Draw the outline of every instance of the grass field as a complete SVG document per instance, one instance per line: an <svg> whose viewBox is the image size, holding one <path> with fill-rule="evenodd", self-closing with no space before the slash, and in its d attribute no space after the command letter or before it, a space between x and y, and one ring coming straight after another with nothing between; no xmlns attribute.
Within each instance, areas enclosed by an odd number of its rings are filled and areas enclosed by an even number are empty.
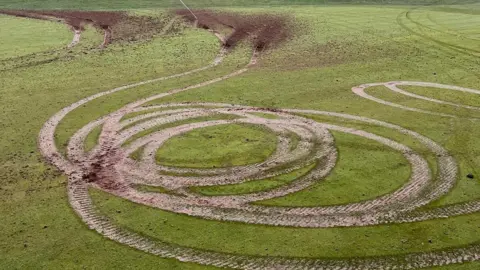
<svg viewBox="0 0 480 270"><path fill-rule="evenodd" d="M0 180L0 269L213 269L217 266L266 269L279 268L280 262L293 269L324 265L325 269L409 269L475 270L480 268L480 212L477 208L480 201L480 92L419 85L397 85L399 89L427 98L421 99L390 90L395 84L381 84L365 88L364 92L376 100L364 98L351 89L364 84L409 81L480 89L480 5L474 1L364 1L348 3L329 1L201 1L191 4L196 8L208 7L243 13L273 13L293 17L293 37L278 46L261 53L257 63L244 70L252 55L252 47L243 43L227 54L221 63L184 76L147 83L97 98L69 112L58 124L53 140L61 155L66 157L76 150L69 145L78 131L93 121L142 99L147 110L121 115L122 122L150 113L157 114L130 122L118 129L118 138L126 134L120 145L129 151L131 160L149 160L164 171L165 179L174 179L169 185L140 184L137 188L147 199L137 198L126 192L85 184L97 215L124 231L119 238L87 222L73 202L72 179L48 161L38 138L44 124L63 108L92 95L126 85L182 73L209 65L218 54L219 43L211 33L177 21L176 29L145 42L115 43L103 50L96 49L102 38L95 29L87 29L78 47L66 49L72 37L68 27L58 23L0 15ZM169 18L168 8L181 8L176 1L30 1L2 1L0 8L69 9L117 9ZM388 196L418 178L426 181L427 187L416 195L412 192L386 210L405 213L392 218L374 215L383 211L380 205L365 212L373 215L374 222L335 222L344 218L339 214L313 216L295 211L299 209L343 209L349 204L360 204ZM295 185L329 164L328 157L334 157L332 169L308 186L287 194L255 200L245 209L228 200L230 196L241 200L253 194L268 194ZM225 206L219 205L210 212L195 211L203 206L202 201L181 209L154 203L162 196L179 201L198 198L213 204L225 198ZM265 165L265 174L248 174L238 168L252 169L255 163L268 163L269 157L283 150L296 160L277 164L279 173ZM92 151L100 138L102 124L87 133L81 144ZM168 138L147 157L141 155L150 149L148 144L133 146L139 140L157 135L153 141ZM175 109L188 116L175 121L155 122L164 111ZM294 155L302 147L310 151L329 150L330 156ZM181 185L192 178L205 179L219 184ZM418 203L436 186L444 190L425 203ZM198 87L149 100L153 96L193 85ZM203 86L198 84L228 75L239 70L243 73ZM319 111L359 116L377 121L348 118L333 114L318 114ZM134 234L146 240L118 243ZM251 214L244 212L277 209L278 213ZM178 127L193 127L197 123L199 128L176 134ZM146 253L134 245L153 242ZM255 109L229 107L218 103L251 106ZM329 149L328 135L316 136L326 130L334 140ZM154 253L154 247L163 247L171 253ZM241 181L221 182L229 178L246 177ZM170 103L185 103L169 108L158 106ZM360 211L351 213L352 219L366 214ZM241 122L243 112L251 116L249 121ZM219 125L203 126L199 124L214 121ZM226 172L219 177L212 176L216 170ZM426 259L419 259L411 254L424 254ZM451 179L450 186L438 184ZM161 117L175 117L175 111ZM413 204L416 210L402 209ZM147 175L151 167L140 169ZM287 121L284 114L296 116ZM296 223L290 215L303 221ZM134 132L137 125L145 128Z"/></svg>

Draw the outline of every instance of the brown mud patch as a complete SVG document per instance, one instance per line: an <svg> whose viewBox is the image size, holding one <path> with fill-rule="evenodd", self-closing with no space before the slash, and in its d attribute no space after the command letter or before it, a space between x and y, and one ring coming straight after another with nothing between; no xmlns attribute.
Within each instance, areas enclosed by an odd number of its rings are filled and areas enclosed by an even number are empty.
<svg viewBox="0 0 480 270"><path fill-rule="evenodd" d="M189 21L197 25L198 27L219 32L223 32L228 31L229 33L224 42L225 47L233 47L243 40L250 40L256 48L261 50L274 47L291 37L292 33L292 29L291 18L285 15L267 14L244 14L224 12L218 12L207 10L194 10L193 12L197 18L196 18L187 10L175 10L175 13L183 17Z"/></svg>
<svg viewBox="0 0 480 270"><path fill-rule="evenodd" d="M116 163L120 161L122 157L118 149L107 149L98 154L93 156L90 160L88 160L84 166L84 172L82 178L88 183L93 183L102 188L108 190L122 190L126 189L125 184L118 182L117 179L119 177L115 171L114 167Z"/></svg>

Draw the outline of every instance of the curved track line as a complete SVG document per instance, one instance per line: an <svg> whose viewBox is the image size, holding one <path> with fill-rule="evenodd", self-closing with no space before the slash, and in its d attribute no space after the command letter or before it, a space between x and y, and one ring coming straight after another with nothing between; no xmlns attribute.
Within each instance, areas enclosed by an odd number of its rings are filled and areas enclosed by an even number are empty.
<svg viewBox="0 0 480 270"><path fill-rule="evenodd" d="M49 119L42 128L39 137L39 147L45 157L56 166L67 167L66 160L61 157L61 155L52 140L54 136L55 130L59 123L68 113L91 101L101 97L121 91L148 84L150 84L166 80L185 76L209 69L221 63L226 51L222 49L222 50L212 63L206 66L185 72L164 77L144 81L119 87L87 97L64 108ZM194 86L181 89L176 89L162 95L166 96L169 95L190 89L203 86ZM236 72L244 73L244 69ZM221 80L221 78L216 80Z"/></svg>
<svg viewBox="0 0 480 270"><path fill-rule="evenodd" d="M465 248L448 251L438 251L406 255L402 257L379 257L348 260L313 259L245 256L206 251L172 245L165 243L153 241L117 227L106 219L97 213L88 195L87 189L89 185L78 175L72 175L70 181L70 192L75 209L90 227L97 230L110 239L162 257L176 258L182 261L194 262L222 267L227 267L239 269L296 269L300 268L331 269L412 269L431 266L435 266L479 260L479 246L475 245ZM426 138L412 131L408 131L401 127L376 120L343 114L305 110L281 110L278 114L286 113L317 114L333 116L372 123L395 129L405 134L412 135L421 141L436 147L437 153L443 153L442 148ZM389 215L380 218L387 218L380 223L403 222L411 222L426 219L421 216L391 216L389 221ZM192 104L210 106L217 105L237 111L243 108L249 110L254 108L231 105L206 103ZM264 213L259 221L278 219L281 215L277 213L268 214ZM428 219L446 217L445 212L436 209L437 213L429 213ZM139 202L145 198L144 194L133 193L129 199ZM182 106L193 105L190 103L170 105ZM250 215L258 220L258 216L253 211ZM260 112L270 113L266 110L256 109ZM345 131L357 133L353 128ZM344 131L342 127L337 127L339 131ZM105 190L115 194L115 190ZM464 211L465 207L456 207ZM358 219L356 222L366 221ZM333 125L328 128L335 128ZM312 222L319 222L317 219ZM118 192L126 192L122 190Z"/></svg>
<svg viewBox="0 0 480 270"><path fill-rule="evenodd" d="M433 83L422 82L402 81L391 81L393 82L379 83L372 83L360 85L352 88L352 91L359 96L381 104L402 109L405 110L423 113L433 115L454 118L460 118L454 115L436 112L405 106L374 97L365 92L366 88L377 86L384 86L394 92L418 99L440 104L475 110L480 110L480 107L466 105L440 100L431 98L411 93L396 87L399 85L414 86L431 87L452 90L480 95L480 90L478 90L462 87ZM470 118L473 119L478 120L478 118Z"/></svg>
<svg viewBox="0 0 480 270"><path fill-rule="evenodd" d="M70 112L96 98L138 86L192 74L218 65L223 59L224 51L213 63L207 66L183 73L123 86L88 97L62 109L47 121L40 132L39 139L40 150L46 159L68 175L68 196L73 209L89 227L112 240L149 253L182 261L238 269L335 269L339 270L410 269L445 265L480 260L480 244L476 243L467 247L394 256L348 259L268 257L248 256L209 251L185 247L152 240L119 227L97 211L88 193L88 187L94 187L131 201L175 212L212 219L281 226L312 227L365 226L379 224L412 222L444 218L478 212L480 208L480 200L428 210L417 210L421 206L425 205L447 193L455 183L457 172L456 162L445 149L433 141L415 132L396 125L369 118L345 114L312 110L287 109L273 110L245 106L208 103L185 103L143 107L147 103L173 94L213 84L244 73L256 62L256 52L248 66L225 76L187 87L176 89L131 103L116 111L91 122L77 132L69 142L67 159L55 147L54 134L59 122ZM229 180L222 180L227 170L209 170L199 177L210 185L230 183L240 183L255 175L259 177L277 173L273 169L280 164L290 167L285 172L302 166L309 161L315 161L317 165L308 173L290 184L267 191L243 195L211 197L190 193L185 187L205 184L192 178L170 177L156 175L158 169L167 169L154 164L153 155L163 142L172 136L184 133L196 128L229 123L244 123L264 125L279 134L279 147L273 156L261 166L256 165L233 168L237 173L231 175ZM378 141L402 153L412 166L412 174L408 183L393 193L372 200L344 205L320 207L266 207L248 203L281 196L302 190L325 177L334 166L337 156L330 130L344 132ZM392 129L414 138L420 142L438 157L438 179L432 182L427 163L421 156L402 144L380 136L360 130L316 122L296 114L323 115L358 121ZM171 123L200 115L211 115L217 113L239 115L237 120L219 120L176 126L133 141L125 149L121 146L126 140L143 129L163 123ZM85 136L99 125L103 127L97 147L87 153L82 146ZM139 183L162 186L180 195L140 192L131 185ZM122 121L126 114L167 107L172 108L164 112L155 112ZM146 147L140 162L132 162L127 155L140 147ZM297 133L301 140L293 150L286 135L286 131ZM252 114L258 112L274 115L276 119L265 118Z"/></svg>

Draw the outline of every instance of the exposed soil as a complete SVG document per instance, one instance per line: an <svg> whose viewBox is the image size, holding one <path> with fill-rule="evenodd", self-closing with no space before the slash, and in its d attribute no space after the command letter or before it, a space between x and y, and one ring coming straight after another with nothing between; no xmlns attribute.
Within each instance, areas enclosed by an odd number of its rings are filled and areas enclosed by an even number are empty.
<svg viewBox="0 0 480 270"><path fill-rule="evenodd" d="M174 12L182 16L199 27L216 31L221 32L226 29L230 29L230 34L225 40L224 45L228 47L232 47L244 40L249 39L257 49L263 49L273 47L286 40L291 36L291 19L285 16L268 14L244 14L221 12L216 12L208 10L194 10L196 18L187 10L182 9Z"/></svg>
<svg viewBox="0 0 480 270"><path fill-rule="evenodd" d="M86 165L86 173L83 174L83 179L88 183L94 183L98 186L104 189L111 190L120 190L125 189L125 186L115 180L117 176L114 169L114 164L122 157L119 153L118 149L107 149L96 155L89 160Z"/></svg>
<svg viewBox="0 0 480 270"><path fill-rule="evenodd" d="M167 22L162 21L158 18L147 16L127 16L118 22L113 26L113 32L114 34L112 38L112 42L121 41L132 41L149 39L158 34L163 30Z"/></svg>

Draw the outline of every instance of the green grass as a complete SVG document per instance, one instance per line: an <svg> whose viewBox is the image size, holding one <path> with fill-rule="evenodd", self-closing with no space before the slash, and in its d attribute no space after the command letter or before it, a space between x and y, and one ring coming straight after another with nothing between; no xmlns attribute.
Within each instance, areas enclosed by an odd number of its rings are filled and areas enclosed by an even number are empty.
<svg viewBox="0 0 480 270"><path fill-rule="evenodd" d="M387 194L397 189L407 182L410 171L408 161L399 153L379 143L353 135L334 132L336 143L339 153L339 159L333 172L327 177L305 190L282 197L260 202L264 205L299 206L311 206L343 204L371 199L375 198L381 195Z"/></svg>
<svg viewBox="0 0 480 270"><path fill-rule="evenodd" d="M277 140L276 136L270 132L257 126L250 125L230 124L203 128L194 130L182 135L172 138L159 148L156 155L157 163L167 166L198 168L216 168L237 166L253 164L261 162L267 159L275 151Z"/></svg>
<svg viewBox="0 0 480 270"><path fill-rule="evenodd" d="M402 89L420 95L431 98L437 99L441 98L441 100L459 104L479 107L480 101L480 95L478 94L466 93L458 91L451 90L445 89L438 89L426 87L402 86ZM471 111L470 109L470 113L474 113Z"/></svg>
<svg viewBox="0 0 480 270"><path fill-rule="evenodd" d="M87 136L85 139L85 150L86 152L92 150L95 146L97 143L100 136L102 130L102 126L98 126L92 130Z"/></svg>
<svg viewBox="0 0 480 270"><path fill-rule="evenodd" d="M32 24L32 20L0 15L3 29L14 29L15 31L5 31L0 32L0 47L2 48L0 52L0 61L9 58L22 56L33 53L56 49L66 45L71 41L72 36L66 26L52 22L42 21L36 21Z"/></svg>
<svg viewBox="0 0 480 270"><path fill-rule="evenodd" d="M403 80L434 82L479 89L480 60L475 50L479 49L478 4L412 9L406 6L324 5L322 1L249 1L197 1L193 6L230 6L232 10L244 12L284 12L295 16L300 33L276 49L263 54L258 65L243 75L212 85L180 93L151 103L203 101L281 108L300 108L341 112L369 117L403 126L430 138L445 147L458 162L460 173L454 190L428 207L480 199L480 159L478 155L480 124L463 118L451 119L401 110L366 100L353 94L350 88L364 83ZM45 163L37 148L37 135L44 122L62 108L87 96L126 84L173 74L206 65L216 56L218 41L205 31L188 29L144 43L115 45L103 51L89 50L102 37L93 31L86 34L84 44L70 53L64 49L71 39L71 33L60 24L0 16L0 61L28 56L30 62L44 60L46 51L58 50L61 59L46 63L14 68L16 61L8 60L9 69L0 71L0 214L0 269L113 269L117 268L204 269L208 267L159 258L115 243L88 229L70 208L66 194L66 177ZM141 206L92 189L91 193L100 210L118 224L157 240L202 249L253 255L348 258L354 256L394 255L462 246L479 241L479 214L416 223L346 228L309 229L262 226L199 219ZM409 167L402 155L376 142L351 135L334 132L340 158L331 175L306 191L262 203L274 205L327 205L348 203L376 197L398 188L408 179ZM272 150L272 135L247 127L224 126L190 132L169 142L161 156L169 155L169 165L196 167L246 164L264 159ZM74 132L89 122L135 100L218 77L244 66L249 60L250 48L241 45L218 67L190 76L139 87L98 99L74 111L61 122L56 135L57 146L62 149ZM161 12L152 8L170 6L170 1L136 1L10 1L0 1L0 8L15 8L150 9L141 12ZM359 128L403 143L427 158L436 177L436 158L414 139L392 130L354 121L308 116L315 120ZM309 169L305 168L289 175L236 185L193 189L206 195L238 194L275 187L288 183ZM407 105L439 112L471 116L477 113L410 99L376 88L369 91L372 95ZM414 93L468 105L477 105L478 97L442 89L405 87ZM480 268L478 263L436 268L444 270L472 270ZM94 146L99 130L94 130L85 141L87 148ZM164 190L141 187L145 192L160 192ZM471 172L477 177L471 181L464 176ZM208 144L212 152L202 152ZM215 138L204 138L205 134L213 134ZM238 143L252 137L248 144Z"/></svg>

